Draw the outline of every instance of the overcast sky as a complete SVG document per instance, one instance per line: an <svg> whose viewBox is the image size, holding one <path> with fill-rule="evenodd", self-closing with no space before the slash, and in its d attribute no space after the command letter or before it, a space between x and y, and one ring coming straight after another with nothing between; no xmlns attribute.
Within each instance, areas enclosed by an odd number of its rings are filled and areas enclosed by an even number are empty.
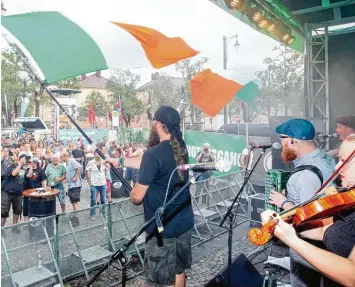
<svg viewBox="0 0 355 287"><path fill-rule="evenodd" d="M236 70L248 74L252 74L263 68L262 61L265 57L272 56L272 49L277 42L251 28L214 4L207 0L102 0L98 1L90 0L16 0L3 0L8 15L36 11L51 8L64 11L68 9L89 15L88 17L103 17L122 22L147 26L156 29L169 36L180 36L195 49L200 51L200 56L205 56L210 59L206 67L217 69L223 69L223 35L230 36L237 34L240 45L238 49L234 49L235 40L230 40L228 46L228 69ZM137 71L142 76L141 84L149 81L152 70L145 69ZM174 76L180 76L172 66L160 70ZM105 71L104 75L108 77L109 73Z"/></svg>

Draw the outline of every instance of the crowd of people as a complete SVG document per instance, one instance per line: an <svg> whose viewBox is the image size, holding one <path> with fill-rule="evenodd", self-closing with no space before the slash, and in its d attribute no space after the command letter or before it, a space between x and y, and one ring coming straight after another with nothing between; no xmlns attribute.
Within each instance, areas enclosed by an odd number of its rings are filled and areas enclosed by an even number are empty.
<svg viewBox="0 0 355 287"><path fill-rule="evenodd" d="M145 149L144 144L133 143L119 145L117 140L109 142L107 136L98 142L93 141L93 145L87 145L82 137L75 142L70 140L66 143L59 141L35 141L31 134L23 134L19 137L15 136L1 138L1 172L2 194L1 210L2 226L6 223L11 207L13 211L13 224L18 223L20 216L25 221L29 221L28 198L21 195L25 189L53 187L59 191L58 198L62 212L66 213L66 198L68 196L74 210L78 210L83 182L86 180L90 187L90 203L91 209L90 213L91 219L95 221L95 206L99 204L112 203L112 198L111 194L112 180L110 169L110 162L113 162L115 167L133 187L137 180L140 167L133 163L129 164L129 159L141 158ZM108 159L104 162L93 147L95 145ZM124 168L124 161L128 162ZM128 191L124 195L129 196Z"/></svg>

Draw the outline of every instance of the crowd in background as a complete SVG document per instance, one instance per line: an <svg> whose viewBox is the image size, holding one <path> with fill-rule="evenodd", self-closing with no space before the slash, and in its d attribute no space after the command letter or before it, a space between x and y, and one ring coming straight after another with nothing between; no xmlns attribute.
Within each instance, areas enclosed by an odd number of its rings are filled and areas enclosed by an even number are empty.
<svg viewBox="0 0 355 287"><path fill-rule="evenodd" d="M11 206L13 211L13 224L17 223L22 214L24 221L29 221L28 198L22 196L23 191L27 189L53 187L59 191L58 198L63 213L66 212L66 195L69 199L75 211L79 208L80 194L83 181L86 180L90 187L90 218L95 221L95 206L99 204L111 203L112 177L110 170L110 163L114 163L114 166L133 187L137 181L139 173L139 165L128 163L131 158L141 158L146 148L143 144L133 143L119 144L117 140L109 141L106 136L100 141L96 142L92 139L93 145L86 144L83 138L78 138L77 141L70 140L66 143L54 140L48 141L37 141L29 134L23 134L18 137L14 135L1 138L1 171L2 193L2 226L4 226L8 217ZM95 145L109 161L104 161L94 149ZM124 195L129 196L128 190Z"/></svg>

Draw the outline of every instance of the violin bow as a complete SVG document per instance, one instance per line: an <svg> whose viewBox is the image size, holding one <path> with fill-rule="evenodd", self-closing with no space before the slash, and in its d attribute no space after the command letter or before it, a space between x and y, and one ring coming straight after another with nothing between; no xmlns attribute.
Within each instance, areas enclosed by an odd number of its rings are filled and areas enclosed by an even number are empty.
<svg viewBox="0 0 355 287"><path fill-rule="evenodd" d="M350 164L351 160L355 157L355 148L352 152L346 159L334 172L324 184L323 182L323 184L316 193L317 194L320 192L330 184L344 169L348 167L347 165Z"/></svg>

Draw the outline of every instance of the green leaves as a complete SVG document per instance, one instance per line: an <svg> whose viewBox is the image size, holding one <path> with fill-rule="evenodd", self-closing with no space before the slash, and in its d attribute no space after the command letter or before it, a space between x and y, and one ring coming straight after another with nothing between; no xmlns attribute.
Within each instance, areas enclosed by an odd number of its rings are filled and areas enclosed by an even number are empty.
<svg viewBox="0 0 355 287"><path fill-rule="evenodd" d="M92 93L87 96L81 107L78 108L78 112L80 117L88 118L89 110L90 103L93 102L94 109L95 113L96 116L103 117L107 116L109 111L111 110L110 106L111 106L107 98L99 92L97 91L93 91Z"/></svg>

